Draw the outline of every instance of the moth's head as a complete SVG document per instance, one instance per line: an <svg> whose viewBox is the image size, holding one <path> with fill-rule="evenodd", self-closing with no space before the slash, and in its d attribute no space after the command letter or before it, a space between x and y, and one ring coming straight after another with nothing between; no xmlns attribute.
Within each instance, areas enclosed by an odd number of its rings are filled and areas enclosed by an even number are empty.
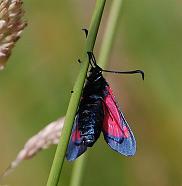
<svg viewBox="0 0 182 186"><path fill-rule="evenodd" d="M102 68L97 65L97 66L92 67L94 66L92 66L90 70L90 73L96 75L101 75L103 70L102 69Z"/></svg>
<svg viewBox="0 0 182 186"><path fill-rule="evenodd" d="M102 68L101 68L98 66L92 67L94 66L92 66L89 72L89 77L87 78L91 81L93 81L97 79L102 76Z"/></svg>

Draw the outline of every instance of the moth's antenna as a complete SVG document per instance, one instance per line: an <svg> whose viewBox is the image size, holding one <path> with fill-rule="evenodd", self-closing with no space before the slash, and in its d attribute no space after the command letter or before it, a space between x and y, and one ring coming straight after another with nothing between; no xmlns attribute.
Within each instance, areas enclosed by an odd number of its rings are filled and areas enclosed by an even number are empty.
<svg viewBox="0 0 182 186"><path fill-rule="evenodd" d="M102 70L103 72L107 72L121 74L138 74L136 73L141 74L143 81L144 79L144 72L142 70L138 70L126 71L114 71L106 70Z"/></svg>
<svg viewBox="0 0 182 186"><path fill-rule="evenodd" d="M92 67L98 67L104 72L107 72L119 74L141 74L143 81L144 79L144 72L142 70L138 70L126 71L116 71L104 70L102 69L97 65L95 56L94 56L93 52L87 52L87 53L89 57L89 63L90 63Z"/></svg>

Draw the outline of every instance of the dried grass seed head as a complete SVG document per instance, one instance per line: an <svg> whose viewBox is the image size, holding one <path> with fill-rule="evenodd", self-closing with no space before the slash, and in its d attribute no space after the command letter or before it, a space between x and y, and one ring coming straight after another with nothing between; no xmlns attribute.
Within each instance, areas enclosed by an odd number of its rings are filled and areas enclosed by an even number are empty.
<svg viewBox="0 0 182 186"><path fill-rule="evenodd" d="M11 51L18 39L19 39L22 32L26 26L27 25L26 21L23 20L24 12L22 5L23 4L21 0L2 0L0 3L0 70L4 69L4 67L8 59L11 54Z"/></svg>

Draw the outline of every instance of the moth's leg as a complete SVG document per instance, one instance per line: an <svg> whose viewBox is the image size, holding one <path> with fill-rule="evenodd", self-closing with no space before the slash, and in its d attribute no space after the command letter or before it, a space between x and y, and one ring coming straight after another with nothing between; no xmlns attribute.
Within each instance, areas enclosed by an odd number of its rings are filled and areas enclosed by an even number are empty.
<svg viewBox="0 0 182 186"><path fill-rule="evenodd" d="M90 63L92 67L98 67L102 70L97 64L96 61L96 59L92 51L88 51L87 54L89 58L89 63Z"/></svg>
<svg viewBox="0 0 182 186"><path fill-rule="evenodd" d="M84 28L81 30L84 31L86 36L87 39L88 34L88 30Z"/></svg>
<svg viewBox="0 0 182 186"><path fill-rule="evenodd" d="M83 62L79 59L76 61L81 64Z"/></svg>

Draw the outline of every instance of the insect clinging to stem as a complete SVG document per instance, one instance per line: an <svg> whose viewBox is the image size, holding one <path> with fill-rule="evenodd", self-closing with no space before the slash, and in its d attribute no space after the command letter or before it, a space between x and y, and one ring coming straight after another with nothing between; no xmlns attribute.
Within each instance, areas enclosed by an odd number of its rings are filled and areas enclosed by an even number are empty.
<svg viewBox="0 0 182 186"><path fill-rule="evenodd" d="M140 73L144 81L144 73L142 70L126 71L116 71L104 70L97 65L96 60L92 52L88 52L89 61L91 68L85 85L83 91L79 107L75 119L67 150L66 157L68 161L74 160L86 151L88 147L92 147L99 137L102 131L105 140L108 145L114 150L123 155L128 156L133 156L136 151L136 142L133 133L130 128L123 114L120 110L116 102L111 89L109 85L103 77L102 72L108 72L122 74L133 74Z"/></svg>

